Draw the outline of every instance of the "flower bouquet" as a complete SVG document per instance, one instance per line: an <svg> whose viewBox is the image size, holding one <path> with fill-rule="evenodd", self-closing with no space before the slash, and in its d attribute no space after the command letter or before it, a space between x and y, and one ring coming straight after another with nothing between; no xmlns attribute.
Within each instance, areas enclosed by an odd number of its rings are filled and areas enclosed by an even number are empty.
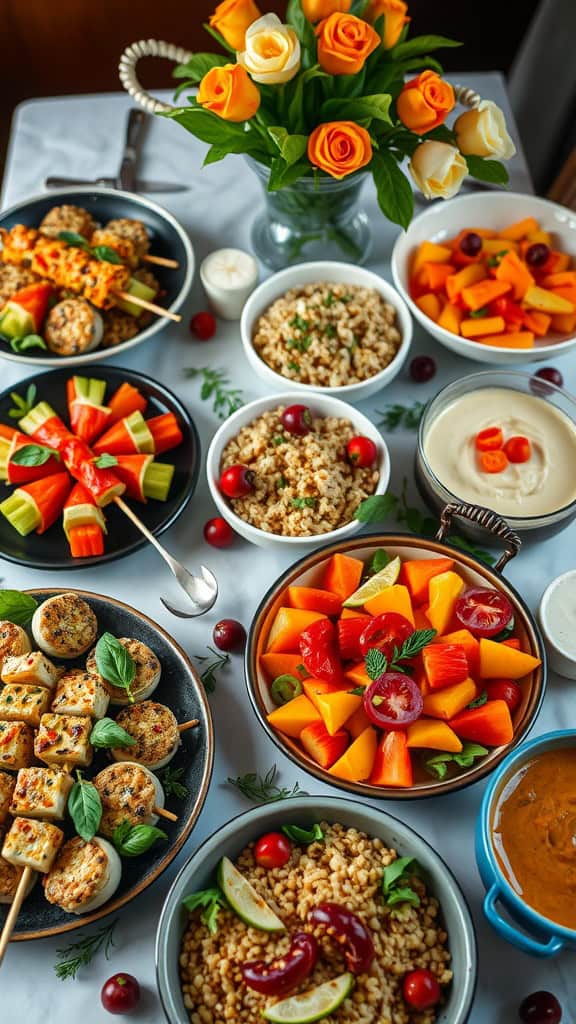
<svg viewBox="0 0 576 1024"><path fill-rule="evenodd" d="M197 95L187 94L187 104L165 113L209 146L204 165L219 161L229 154L244 154L265 185L270 208L255 224L252 243L263 260L275 268L317 254L326 257L339 248L339 255L361 262L367 252L370 238L367 217L358 207L359 192L367 176L372 175L380 208L389 220L406 228L413 215L414 198L410 177L427 199L453 197L466 175L504 185L509 178L500 160L510 158L515 151L500 108L485 100L460 115L450 129L444 122L456 104L455 88L442 78L442 67L430 51L460 45L451 39L430 35L407 39L409 20L404 0L288 0L284 24L276 14L262 14L253 0L222 0L205 27L225 53L196 53L173 72L181 80L177 96L198 85Z"/></svg>

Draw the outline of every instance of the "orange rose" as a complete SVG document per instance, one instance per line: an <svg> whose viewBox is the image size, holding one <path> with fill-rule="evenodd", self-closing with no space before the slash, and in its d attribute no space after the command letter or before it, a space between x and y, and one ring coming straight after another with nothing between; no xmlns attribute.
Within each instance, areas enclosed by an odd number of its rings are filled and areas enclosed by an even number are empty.
<svg viewBox="0 0 576 1024"><path fill-rule="evenodd" d="M368 164L372 158L372 147L370 137L366 129L351 121L335 121L319 125L311 134L308 141L307 154L311 163L335 178L340 179L358 170Z"/></svg>
<svg viewBox="0 0 576 1024"><path fill-rule="evenodd" d="M380 36L372 27L360 18L348 14L335 12L321 22L315 30L318 37L318 60L321 67L330 74L336 75L345 74L355 74L361 70L370 54L381 45Z"/></svg>
<svg viewBox="0 0 576 1024"><path fill-rule="evenodd" d="M351 5L351 0L302 0L302 9L305 16L308 20L314 23L319 21L335 12L342 12L347 13Z"/></svg>
<svg viewBox="0 0 576 1024"><path fill-rule="evenodd" d="M236 122L248 120L256 113L260 104L260 93L243 67L238 64L228 64L223 66L211 68L201 80L197 97L198 104L207 109L212 111L225 120Z"/></svg>
<svg viewBox="0 0 576 1024"><path fill-rule="evenodd" d="M253 0L223 0L218 5L209 20L209 24L221 34L227 43L237 51L244 50L245 33L250 24L262 15Z"/></svg>
<svg viewBox="0 0 576 1024"><path fill-rule="evenodd" d="M437 73L431 70L426 70L418 76L405 84L397 100L397 110L399 118L406 127L417 134L421 135L435 128L443 123L447 115L453 108L455 104L454 92L452 86L441 79Z"/></svg>
<svg viewBox="0 0 576 1024"><path fill-rule="evenodd" d="M403 28L411 19L407 16L407 4L400 0L372 0L365 13L366 20L374 23L380 15L384 15L384 37L383 44L386 49L392 48L397 43Z"/></svg>

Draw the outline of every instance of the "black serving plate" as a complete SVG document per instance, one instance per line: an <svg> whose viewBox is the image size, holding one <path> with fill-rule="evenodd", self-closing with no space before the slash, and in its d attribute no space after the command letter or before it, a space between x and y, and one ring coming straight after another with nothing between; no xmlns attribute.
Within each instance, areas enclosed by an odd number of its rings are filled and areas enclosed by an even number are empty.
<svg viewBox="0 0 576 1024"><path fill-rule="evenodd" d="M82 368L82 374L107 381L106 401L124 380L138 388L149 402L144 415L148 418L169 411L177 415L183 434L183 441L179 446L160 456L158 460L174 464L176 468L167 502L151 500L145 504L129 502L153 535L159 535L174 523L192 497L196 486L201 460L199 437L193 421L185 407L169 389L146 376L123 368L88 365ZM127 517L113 503L104 510L108 529L104 555L87 558L75 558L71 556L60 518L41 536L34 532L23 538L0 514L0 557L27 567L46 570L80 569L120 558L142 548L147 542ZM73 375L71 370L56 370L31 376L14 387L0 393L0 422L15 426L16 422L7 415L14 403L9 394L14 390L23 396L31 383L37 386L37 401L47 401L67 424L66 381Z"/></svg>
<svg viewBox="0 0 576 1024"><path fill-rule="evenodd" d="M162 293L157 302L174 313L183 305L191 286L194 273L194 256L192 246L184 229L170 213L151 200L134 194L112 189L83 187L71 190L54 190L19 203L0 213L0 227L8 229L19 223L36 228L52 207L68 204L80 206L87 210L100 225L112 219L121 218L140 219L145 225L151 239L151 254L178 260L179 268L172 269L146 264L159 281ZM51 366L78 366L102 360L134 346L155 334L169 323L165 318L155 318L133 338L114 347L68 357L63 357L47 351L35 349L22 353L14 353L8 344L0 341L0 356L15 362Z"/></svg>
<svg viewBox="0 0 576 1024"><path fill-rule="evenodd" d="M167 841L159 841L143 856L123 859L122 881L114 897L100 908L85 916L71 915L45 901L42 885L39 879L22 906L13 935L13 940L35 939L76 929L118 910L152 884L175 857L188 837L200 813L208 790L213 764L214 742L211 714L204 689L190 660L184 651L158 624L133 608L112 598L78 590L78 594L90 604L98 619L99 634L107 630L115 635L135 638L147 644L158 657L162 670L160 682L151 699L169 706L180 723L197 717L199 725L184 732L180 749L171 763L171 767L185 769L181 781L188 788L188 794L183 800L166 795L166 808L179 816L176 823L162 820L158 823L169 837ZM110 762L106 751L96 751L92 765L83 772L86 779L94 776ZM45 589L35 589L27 591L40 602L57 594L71 591ZM65 831L68 839L75 832L68 818L64 823L58 823ZM10 907L0 905L0 930ZM85 665L86 656L74 662L66 662L66 668ZM120 709L111 706L107 714L113 718Z"/></svg>

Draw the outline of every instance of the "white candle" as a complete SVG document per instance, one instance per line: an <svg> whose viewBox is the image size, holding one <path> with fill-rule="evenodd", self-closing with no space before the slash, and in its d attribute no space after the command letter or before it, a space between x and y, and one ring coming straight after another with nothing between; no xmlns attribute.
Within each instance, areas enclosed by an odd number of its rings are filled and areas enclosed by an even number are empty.
<svg viewBox="0 0 576 1024"><path fill-rule="evenodd" d="M211 253L204 259L200 267L200 277L210 304L217 316L229 320L238 320L248 297L258 282L258 266L256 260L250 253L234 248L222 248Z"/></svg>

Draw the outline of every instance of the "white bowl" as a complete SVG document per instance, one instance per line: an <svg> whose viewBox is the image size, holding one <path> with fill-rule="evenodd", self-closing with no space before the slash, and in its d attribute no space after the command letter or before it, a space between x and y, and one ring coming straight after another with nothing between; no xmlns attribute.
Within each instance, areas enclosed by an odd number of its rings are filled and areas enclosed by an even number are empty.
<svg viewBox="0 0 576 1024"><path fill-rule="evenodd" d="M534 216L543 230L551 232L556 239L559 248L576 256L576 213L547 200L531 195L483 190L444 202L435 203L426 211L415 218L407 230L399 235L393 249L391 265L394 283L413 314L427 332L456 354L481 362L502 365L524 364L528 362L548 360L569 353L576 345L576 335L566 335L565 340L549 342L537 339L534 349L494 348L463 338L439 326L419 309L409 295L409 268L412 255L418 245L426 240L438 243L457 234L460 229L470 227L493 228L497 230L529 216Z"/></svg>
<svg viewBox="0 0 576 1024"><path fill-rule="evenodd" d="M283 390L287 388L303 393L333 395L349 401L358 402L378 392L395 378L404 363L409 351L412 335L412 321L406 304L393 287L374 272L342 262L332 261L314 261L286 268L268 278L256 288L244 306L240 323L241 337L245 353L251 366L260 377L273 387ZM383 298L395 308L402 337L400 347L393 359L385 368L362 382L340 386L319 386L302 383L286 378L272 369L260 358L252 344L255 323L268 307L289 289L310 283L323 281L360 286L377 290Z"/></svg>
<svg viewBox="0 0 576 1024"><path fill-rule="evenodd" d="M576 680L576 658L573 645L566 641L572 633L573 627L576 587L576 570L572 569L553 579L543 593L537 613L548 656L549 667L559 675L572 680ZM570 588L568 601L566 592L562 595L561 603L565 616L562 630L559 626L554 608L554 600L559 600L555 592L562 587L566 591Z"/></svg>
<svg viewBox="0 0 576 1024"><path fill-rule="evenodd" d="M265 412L281 405L287 406L303 401L301 392L290 391L256 400L240 408L223 423L214 435L206 456L206 464L208 483L212 498L220 514L239 535L256 545L280 548L284 550L295 549L296 554L316 548L321 544L344 539L359 531L363 524L356 520L328 532L305 537L281 536L258 529L235 514L228 501L221 493L218 484L222 452L231 439L237 435L240 429L249 424ZM390 476L390 459L388 449L382 436L375 426L362 414L352 406L331 396L316 393L311 395L307 403L314 414L348 419L352 422L358 434L367 436L377 445L379 457L376 467L381 474L374 494L386 494Z"/></svg>

